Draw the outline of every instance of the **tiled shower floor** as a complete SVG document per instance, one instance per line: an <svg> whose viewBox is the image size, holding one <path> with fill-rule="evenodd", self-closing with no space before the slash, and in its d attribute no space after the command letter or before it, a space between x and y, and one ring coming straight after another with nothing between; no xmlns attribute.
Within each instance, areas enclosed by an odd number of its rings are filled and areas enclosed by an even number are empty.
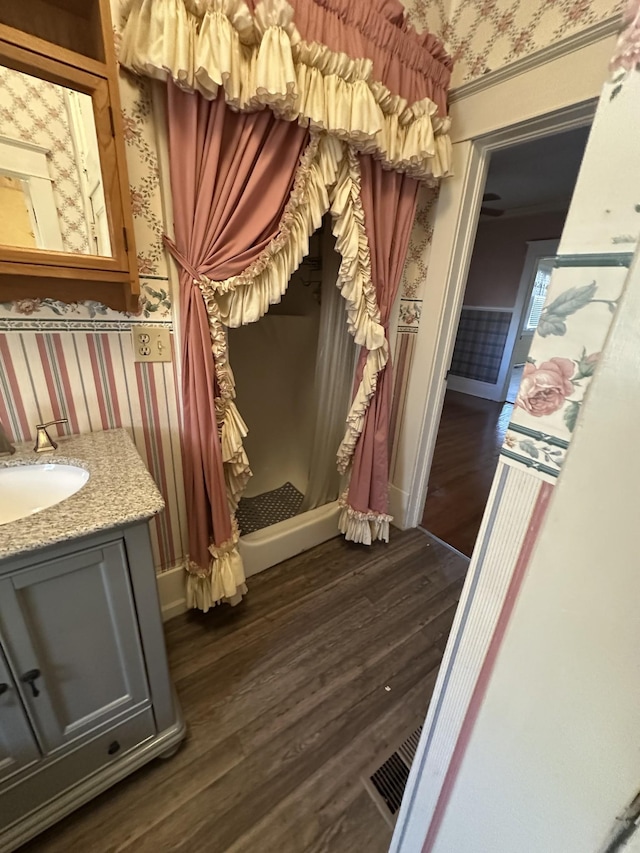
<svg viewBox="0 0 640 853"><path fill-rule="evenodd" d="M287 519L298 513L304 496L291 482L287 482L280 487L253 497L245 497L240 500L236 515L241 535L251 533Z"/></svg>

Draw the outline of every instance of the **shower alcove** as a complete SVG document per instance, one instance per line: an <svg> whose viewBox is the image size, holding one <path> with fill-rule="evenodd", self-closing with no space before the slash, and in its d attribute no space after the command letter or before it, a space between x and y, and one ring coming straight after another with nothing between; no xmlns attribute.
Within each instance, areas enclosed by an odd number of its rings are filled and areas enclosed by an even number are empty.
<svg viewBox="0 0 640 853"><path fill-rule="evenodd" d="M347 330L344 302L336 284L340 261L326 218L321 229L311 237L309 254L292 277L280 303L271 306L267 314L257 322L229 330L229 356L235 379L238 408L249 430L244 444L253 473L236 513L241 535L240 548L247 577L338 535L338 497L341 481L334 459L344 433L346 416L350 403L356 347Z"/></svg>

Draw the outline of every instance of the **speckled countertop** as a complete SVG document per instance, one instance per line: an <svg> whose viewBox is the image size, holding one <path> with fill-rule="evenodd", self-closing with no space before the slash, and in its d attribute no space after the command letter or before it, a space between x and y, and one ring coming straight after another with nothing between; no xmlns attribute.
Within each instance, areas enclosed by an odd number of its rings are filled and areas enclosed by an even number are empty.
<svg viewBox="0 0 640 853"><path fill-rule="evenodd" d="M0 560L107 529L150 518L164 508L164 501L126 430L118 429L59 438L57 451L36 454L33 450L33 442L16 445L16 453L10 456L0 456L0 469L9 466L59 463L76 465L89 471L90 477L86 484L72 496L57 504L32 515L0 525Z"/></svg>

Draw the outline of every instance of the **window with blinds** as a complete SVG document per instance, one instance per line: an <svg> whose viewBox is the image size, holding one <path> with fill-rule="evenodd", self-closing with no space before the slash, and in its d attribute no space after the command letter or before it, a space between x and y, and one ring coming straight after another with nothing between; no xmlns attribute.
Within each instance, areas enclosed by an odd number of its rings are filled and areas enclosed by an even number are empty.
<svg viewBox="0 0 640 853"><path fill-rule="evenodd" d="M523 331L534 331L537 327L546 299L547 291L553 269L554 258L540 258L537 267Z"/></svg>

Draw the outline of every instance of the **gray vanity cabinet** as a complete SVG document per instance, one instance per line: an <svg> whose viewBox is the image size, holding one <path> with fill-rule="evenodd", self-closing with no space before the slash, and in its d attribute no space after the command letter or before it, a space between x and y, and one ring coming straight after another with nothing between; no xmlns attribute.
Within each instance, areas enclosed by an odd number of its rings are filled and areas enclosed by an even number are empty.
<svg viewBox="0 0 640 853"><path fill-rule="evenodd" d="M4 655L0 652L0 783L20 770L27 768L39 760L40 754L33 734L18 694L17 686L13 679Z"/></svg>
<svg viewBox="0 0 640 853"><path fill-rule="evenodd" d="M23 702L43 753L48 754L78 739L113 725L116 720L149 703L149 695L126 557L122 541L84 550L64 558L42 563L0 581L0 621L3 645L18 683Z"/></svg>
<svg viewBox="0 0 640 853"><path fill-rule="evenodd" d="M49 825L156 756L170 754L184 736L184 725L171 688L147 525L142 522L51 547L33 556L23 555L0 563L0 853L11 851Z"/></svg>

